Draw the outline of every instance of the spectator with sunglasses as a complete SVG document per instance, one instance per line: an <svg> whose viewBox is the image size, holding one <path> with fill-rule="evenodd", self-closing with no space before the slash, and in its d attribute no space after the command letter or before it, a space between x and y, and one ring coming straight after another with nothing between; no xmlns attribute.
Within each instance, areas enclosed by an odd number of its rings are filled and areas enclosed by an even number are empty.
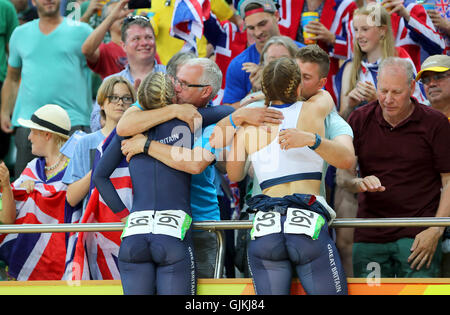
<svg viewBox="0 0 450 315"><path fill-rule="evenodd" d="M121 29L125 17L134 10L126 10L125 7L129 0L121 0L123 1L109 3L106 9L107 15L100 25L91 33L82 46L82 51L86 58L89 66L91 70L100 75L102 79L108 76L119 72L123 70L126 64L127 58L126 54L122 46ZM106 33L109 32L111 36L111 41L107 43L103 43Z"/></svg>
<svg viewBox="0 0 450 315"><path fill-rule="evenodd" d="M156 51L155 34L149 18L142 16L127 16L124 21L121 30L121 34L122 46L126 54L128 63L122 71L111 75L112 76L121 76L127 79L133 85L136 90L142 80L150 73L154 71L166 73L166 69L164 65L158 64L155 58ZM95 103L91 117L91 130L95 131L101 128L100 119L100 107ZM125 0L119 4L119 7L114 12L120 16L123 6L129 1Z"/></svg>
<svg viewBox="0 0 450 315"><path fill-rule="evenodd" d="M446 55L435 55L427 58L423 63L421 69L416 78L420 82L422 83L428 100L433 108L443 113L447 117L450 123L450 56ZM449 247L444 245L450 243L450 229L448 226L444 234L442 250L443 254L441 268L441 277L450 277L450 256Z"/></svg>
<svg viewBox="0 0 450 315"><path fill-rule="evenodd" d="M434 55L427 58L423 63L420 71L415 79L423 84L427 99L428 99L432 107L440 111L450 120L450 56L446 55Z"/></svg>

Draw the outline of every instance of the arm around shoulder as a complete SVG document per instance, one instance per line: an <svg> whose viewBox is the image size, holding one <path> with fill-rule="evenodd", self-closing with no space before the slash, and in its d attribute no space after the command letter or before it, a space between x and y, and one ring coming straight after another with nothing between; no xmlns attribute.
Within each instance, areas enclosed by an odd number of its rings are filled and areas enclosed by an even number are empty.
<svg viewBox="0 0 450 315"><path fill-rule="evenodd" d="M328 91L324 90L319 90L316 94L309 98L305 103L314 103L313 108L317 109L317 114L321 117L325 118L334 108L335 104L332 97Z"/></svg>

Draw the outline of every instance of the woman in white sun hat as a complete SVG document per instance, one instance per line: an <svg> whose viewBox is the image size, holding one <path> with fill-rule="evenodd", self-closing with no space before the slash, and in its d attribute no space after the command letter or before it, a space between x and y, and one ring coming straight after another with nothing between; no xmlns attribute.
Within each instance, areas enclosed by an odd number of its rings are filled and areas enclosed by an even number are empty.
<svg viewBox="0 0 450 315"><path fill-rule="evenodd" d="M21 125L31 129L28 139L30 140L33 154L37 156L26 167L18 179L11 184L8 170L4 163L0 163L0 187L2 191L3 209L0 213L0 221L6 224L51 224L70 223L74 209L67 206L66 199L66 192L67 186L61 181L66 169L68 158L60 153L60 149L69 137L71 126L69 117L66 111L58 105L48 104L35 111L30 120L17 120ZM45 233L35 234L23 233L19 234L10 234L0 242L0 259L6 262L9 276L20 281L35 280L61 280L64 274L66 253L66 233Z"/></svg>
<svg viewBox="0 0 450 315"><path fill-rule="evenodd" d="M4 162L0 162L0 185L2 192L2 203L3 211L0 212L0 221L5 224L13 224L16 218L16 207L12 189L25 188L28 194L34 190L36 183L50 184L52 182L60 182L60 178L63 174L68 162L68 158L60 153L60 149L69 137L69 133L71 126L70 119L67 113L62 107L52 104L47 104L35 111L30 120L18 119L19 125L32 129L28 137L32 145L32 153L38 157L30 162L17 180L10 186L10 174Z"/></svg>

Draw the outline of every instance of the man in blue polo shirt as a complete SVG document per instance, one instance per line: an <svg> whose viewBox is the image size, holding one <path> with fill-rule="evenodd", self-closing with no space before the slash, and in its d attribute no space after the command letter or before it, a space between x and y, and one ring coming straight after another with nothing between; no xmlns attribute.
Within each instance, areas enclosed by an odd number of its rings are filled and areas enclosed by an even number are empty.
<svg viewBox="0 0 450 315"><path fill-rule="evenodd" d="M271 0L245 0L240 3L240 15L243 17L248 36L252 37L256 42L250 46L232 60L228 68L226 76L226 83L224 93L223 103L239 107L239 103L248 93L252 91L253 86L250 77L250 73L243 69L244 63L250 63L259 64L260 58L260 54L265 44L271 37L280 35L278 24L280 17L275 3ZM297 46L303 47L303 44L296 42Z"/></svg>

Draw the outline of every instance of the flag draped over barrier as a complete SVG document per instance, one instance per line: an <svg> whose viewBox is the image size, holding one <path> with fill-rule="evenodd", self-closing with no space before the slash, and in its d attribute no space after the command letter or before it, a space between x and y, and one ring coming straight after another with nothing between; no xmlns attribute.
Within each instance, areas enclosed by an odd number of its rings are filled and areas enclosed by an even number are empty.
<svg viewBox="0 0 450 315"><path fill-rule="evenodd" d="M76 234L76 239L71 243L75 244L71 250L73 259L68 261L66 269L66 279L77 280L103 280L120 279L118 268L118 256L121 239L120 241L121 232L81 232ZM122 222L108 207L91 181L90 197L85 211L80 223L89 223ZM111 180L119 195L126 206L130 209L132 202L132 184L125 156L111 176ZM92 172L94 172L97 163L100 158L112 139L116 135L114 130L111 135L98 147L97 153Z"/></svg>
<svg viewBox="0 0 450 315"><path fill-rule="evenodd" d="M66 203L66 185L61 182L65 169L53 177L47 180L45 173L45 158L36 158L29 163L21 175L12 185L17 214L15 224L49 224L72 223L81 209L72 207ZM67 233L32 233L30 234L14 234L0 235L0 258L7 263L9 275L18 280L58 280L62 279L65 263L64 259L66 251ZM33 192L27 193L25 189L20 187L23 182L32 180L35 184Z"/></svg>

